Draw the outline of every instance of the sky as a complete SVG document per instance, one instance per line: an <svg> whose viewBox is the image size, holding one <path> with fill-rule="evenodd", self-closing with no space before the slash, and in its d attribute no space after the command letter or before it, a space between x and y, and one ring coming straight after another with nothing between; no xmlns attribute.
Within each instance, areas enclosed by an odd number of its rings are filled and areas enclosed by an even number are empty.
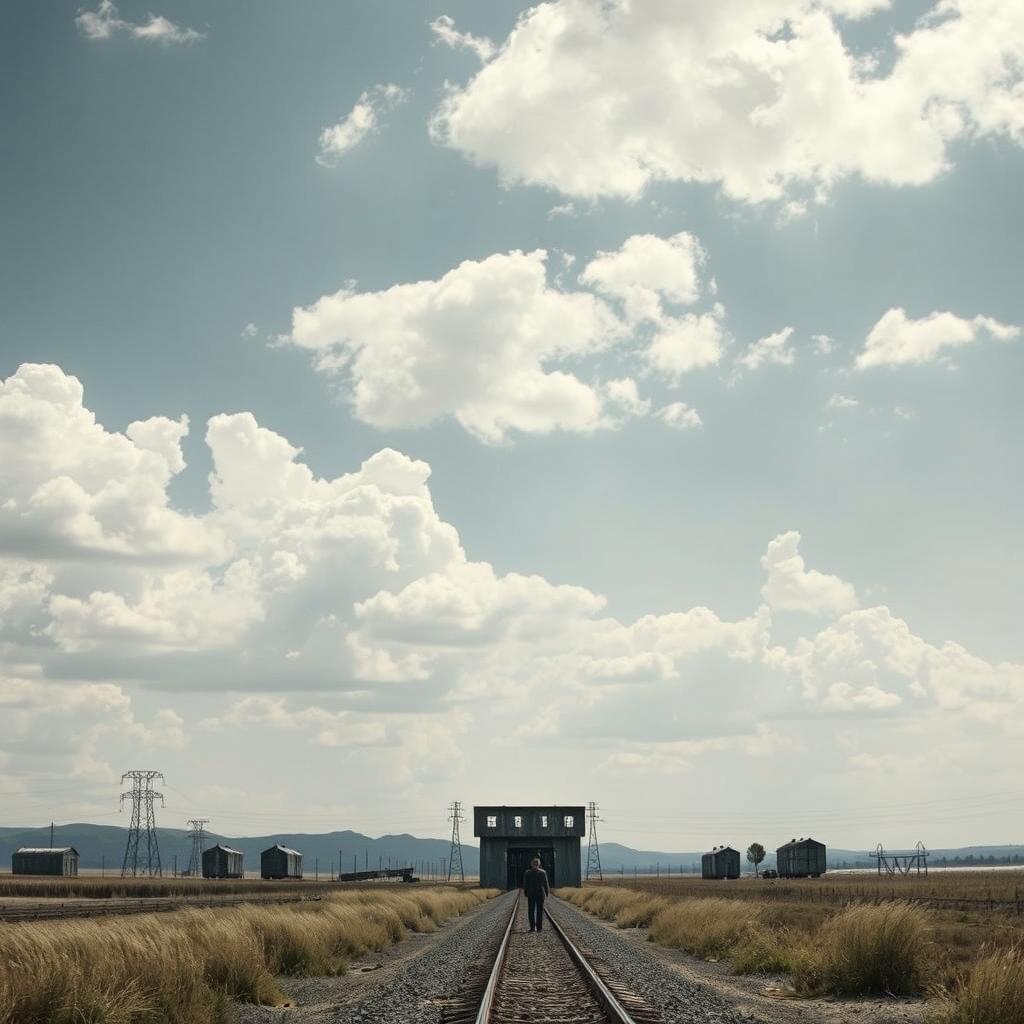
<svg viewBox="0 0 1024 1024"><path fill-rule="evenodd" d="M855 851L1024 842L1024 337L1024 6L1013 0L552 0L532 6L510 0L220 0L7 0L0 20L0 824L127 823L124 772L158 770L157 824L181 828L198 816L223 836L353 831L449 838L458 802L469 843L475 805L596 805L596 837L645 850L689 851L806 837Z"/></svg>

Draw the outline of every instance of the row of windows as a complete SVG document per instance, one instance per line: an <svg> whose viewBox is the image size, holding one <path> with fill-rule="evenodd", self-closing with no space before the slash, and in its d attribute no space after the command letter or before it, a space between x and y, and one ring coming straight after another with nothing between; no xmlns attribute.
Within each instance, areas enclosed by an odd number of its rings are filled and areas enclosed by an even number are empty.
<svg viewBox="0 0 1024 1024"><path fill-rule="evenodd" d="M574 815L565 815L563 819L563 824L566 829L570 829L574 828ZM488 815L486 819L486 828L497 828L497 815ZM544 829L549 828L549 815L539 815L539 828ZM523 826L523 818L520 814L513 816L513 827L520 830Z"/></svg>

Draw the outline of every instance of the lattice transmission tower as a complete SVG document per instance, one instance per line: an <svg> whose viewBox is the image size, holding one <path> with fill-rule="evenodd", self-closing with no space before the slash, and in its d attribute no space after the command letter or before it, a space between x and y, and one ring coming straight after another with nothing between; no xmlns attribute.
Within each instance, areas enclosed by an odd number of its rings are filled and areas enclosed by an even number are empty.
<svg viewBox="0 0 1024 1024"><path fill-rule="evenodd" d="M162 876L154 812L154 800L159 798L163 806L163 795L152 788L154 779L165 781L161 772L149 770L133 770L122 775L121 783L128 779L132 781L131 792L121 794L120 799L122 809L126 798L132 801L132 818L122 867L121 878L142 874L153 876ZM144 849L140 858L140 844ZM141 842L145 831L145 843Z"/></svg>
<svg viewBox="0 0 1024 1024"><path fill-rule="evenodd" d="M456 862L460 880L465 881L463 865L461 842L459 832L459 823L464 820L461 814L461 803L454 800L449 809L450 813L449 818L452 822L452 834L451 847L448 864L447 881L450 882L455 871Z"/></svg>
<svg viewBox="0 0 1024 1024"><path fill-rule="evenodd" d="M587 865L585 878L589 881L592 871L597 879L603 880L596 826L599 819L597 815L598 810L595 802L591 801L588 806L588 815L590 820Z"/></svg>
<svg viewBox="0 0 1024 1024"><path fill-rule="evenodd" d="M188 824L190 828L191 852L188 873L189 877L196 877L202 874L202 850L206 834L205 827L210 819L189 819Z"/></svg>

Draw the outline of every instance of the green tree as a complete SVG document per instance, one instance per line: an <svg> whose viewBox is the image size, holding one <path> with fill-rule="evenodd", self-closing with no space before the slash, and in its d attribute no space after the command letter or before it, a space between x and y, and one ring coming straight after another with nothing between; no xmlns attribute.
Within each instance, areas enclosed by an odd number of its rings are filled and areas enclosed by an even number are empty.
<svg viewBox="0 0 1024 1024"><path fill-rule="evenodd" d="M755 842L748 847L746 853L747 860L755 866L755 876L758 876L758 865L765 859L765 849L763 845Z"/></svg>

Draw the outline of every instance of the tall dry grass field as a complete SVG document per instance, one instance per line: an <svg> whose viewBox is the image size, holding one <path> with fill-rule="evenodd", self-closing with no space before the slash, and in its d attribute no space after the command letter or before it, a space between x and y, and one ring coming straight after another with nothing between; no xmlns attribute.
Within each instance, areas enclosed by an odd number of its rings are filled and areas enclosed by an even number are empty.
<svg viewBox="0 0 1024 1024"><path fill-rule="evenodd" d="M839 875L807 880L705 880L695 876L619 878L573 890L559 890L558 896L621 926L647 926L650 940L709 958L728 957L736 973L788 973L800 992L842 996L895 993L927 995L944 1015L937 1024L1024 1024L1024 870L935 872L919 876ZM1019 1016L983 1016L981 987L988 993L1004 992L1020 1000ZM970 1006L973 1016L949 1016L950 1007Z"/></svg>
<svg viewBox="0 0 1024 1024"><path fill-rule="evenodd" d="M336 894L317 902L269 906L248 905L226 909L187 909L171 914L0 925L0 1024L223 1024L233 999L273 1005L284 1000L276 976L343 973L350 959L404 940L410 931L433 931L438 923L480 904L495 892L424 888L412 892L380 889Z"/></svg>

